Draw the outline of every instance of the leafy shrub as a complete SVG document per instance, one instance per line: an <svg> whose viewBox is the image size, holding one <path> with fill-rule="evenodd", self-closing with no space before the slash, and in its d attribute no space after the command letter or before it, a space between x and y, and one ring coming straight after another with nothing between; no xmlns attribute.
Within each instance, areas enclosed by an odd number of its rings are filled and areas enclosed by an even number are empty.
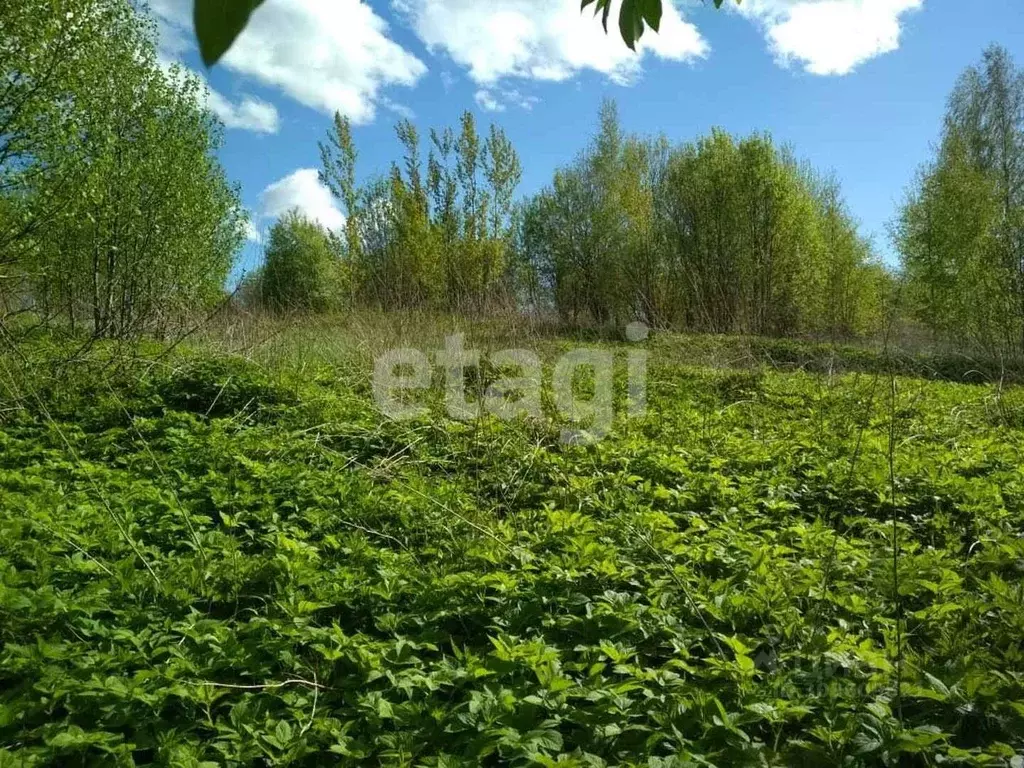
<svg viewBox="0 0 1024 768"><path fill-rule="evenodd" d="M297 211L292 211L279 220L270 231L264 264L258 279L264 303L274 311L319 312L337 306L340 300L342 279L340 261L330 234L318 223L305 217Z"/></svg>
<svg viewBox="0 0 1024 768"><path fill-rule="evenodd" d="M724 402L731 403L756 397L761 388L764 376L763 371L741 371L734 371L718 372L711 377L713 389Z"/></svg>
<svg viewBox="0 0 1024 768"><path fill-rule="evenodd" d="M228 417L244 413L253 414L268 413L282 406L293 406L299 404L297 393L252 363L237 359L201 357L187 360L167 373L155 376L153 388L167 408L217 418Z"/></svg>

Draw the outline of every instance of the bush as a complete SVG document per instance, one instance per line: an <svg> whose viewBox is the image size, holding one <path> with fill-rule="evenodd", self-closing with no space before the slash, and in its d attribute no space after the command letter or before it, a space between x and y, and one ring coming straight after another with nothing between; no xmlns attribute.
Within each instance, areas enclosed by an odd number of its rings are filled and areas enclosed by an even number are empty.
<svg viewBox="0 0 1024 768"><path fill-rule="evenodd" d="M340 303L342 280L342 267L332 235L319 224L296 211L291 211L279 220L271 230L263 268L259 279L264 304L273 311L322 312L337 307Z"/></svg>
<svg viewBox="0 0 1024 768"><path fill-rule="evenodd" d="M270 411L282 406L292 406L298 403L297 395L253 364L240 359L199 357L157 379L155 389L162 402L170 410L183 411L214 418L230 417L243 412L254 414Z"/></svg>
<svg viewBox="0 0 1024 768"><path fill-rule="evenodd" d="M206 96L203 80L179 67L162 68L157 51L156 30L148 16L126 0L90 0L76 4L68 23L92 27L94 18L103 21L89 40L63 51L63 58L77 63L65 70L41 54L11 68L4 58L4 74L25 67L16 83L40 81L56 89L45 94L51 103L65 105L55 117L46 104L0 131L0 217L15 217L16 247L4 259L17 259L17 271L28 278L19 292L29 293L39 315L100 338L126 339L177 334L195 315L219 303L236 254L244 241L244 213L237 188L230 183L216 157L223 130L204 105ZM15 29L0 47L64 50L59 42L40 42L44 18ZM10 135L24 135L32 151L12 162L3 142ZM0 116L13 109L0 95ZM0 243L11 226L0 222ZM42 3L33 5L53 12L57 5ZM16 223L22 220L36 222L29 228Z"/></svg>

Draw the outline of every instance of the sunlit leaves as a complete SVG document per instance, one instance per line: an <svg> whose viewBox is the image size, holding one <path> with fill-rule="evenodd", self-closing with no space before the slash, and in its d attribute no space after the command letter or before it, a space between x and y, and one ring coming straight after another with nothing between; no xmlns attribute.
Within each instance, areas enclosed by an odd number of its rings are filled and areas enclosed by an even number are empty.
<svg viewBox="0 0 1024 768"><path fill-rule="evenodd" d="M1002 388L900 379L897 408L908 434L896 457L903 532L900 597L907 610L901 716L896 701L886 453L889 410L870 404L873 374L840 375L836 363L867 365L866 350L775 342L770 358L827 363L829 374L729 371L694 364L731 358L747 339L666 337L652 345L651 417L620 425L600 445L565 446L545 424L397 424L380 418L349 365L324 365L322 323L295 327L296 367L185 353L137 363L117 375L100 355L69 371L55 366L53 341L2 359L9 386L36 388L38 397L0 415L0 740L9 747L0 764L338 765L671 765L682 750L696 763L726 765L1006 764L1023 751L1019 582L1024 543L1019 537L1024 432L1008 428L989 404ZM159 587L120 534L104 503L117 513L162 580Z"/></svg>
<svg viewBox="0 0 1024 768"><path fill-rule="evenodd" d="M895 223L894 232L905 273L907 302L916 316L934 332L957 344L968 342L987 352L1016 357L1024 353L1024 71L1016 67L1008 51L995 45L985 51L981 62L963 73L950 98L942 138L929 164L923 167Z"/></svg>

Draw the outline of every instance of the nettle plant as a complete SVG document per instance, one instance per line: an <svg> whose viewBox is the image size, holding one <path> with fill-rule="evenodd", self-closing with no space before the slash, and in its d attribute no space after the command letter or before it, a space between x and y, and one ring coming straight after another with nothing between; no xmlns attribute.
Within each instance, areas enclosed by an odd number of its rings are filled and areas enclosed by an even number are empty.
<svg viewBox="0 0 1024 768"><path fill-rule="evenodd" d="M265 369L245 360L184 352L154 361L135 357L115 368L97 351L69 369L66 349L50 343L0 360L15 397L0 414L0 766L577 766L1017 766L1024 751L1024 537L1024 468L1019 396L999 384L973 385L874 374L727 370L695 366L696 348L652 350L648 417L620 422L602 442L562 444L557 426L497 420L402 422L382 418L354 365Z"/></svg>
<svg viewBox="0 0 1024 768"><path fill-rule="evenodd" d="M549 413L570 426L562 431L562 442L578 442L604 438L612 428L616 410L615 385L616 354L609 348L579 347L566 350L550 367L550 379L546 379L541 355L529 349L503 349L484 354L478 349L466 349L462 333L447 336L444 349L433 354L437 369L443 372L443 409L449 418L466 421L486 415L509 421L520 419L541 420ZM424 418L431 412L425 396L433 387L435 369L428 354L412 347L388 350L374 360L373 389L377 408L390 419L401 420ZM643 349L630 349L623 357L626 378L624 407L627 417L642 417L646 411L648 353ZM647 338L648 328L636 322L627 328L627 339L637 343ZM544 397L546 384L550 395Z"/></svg>

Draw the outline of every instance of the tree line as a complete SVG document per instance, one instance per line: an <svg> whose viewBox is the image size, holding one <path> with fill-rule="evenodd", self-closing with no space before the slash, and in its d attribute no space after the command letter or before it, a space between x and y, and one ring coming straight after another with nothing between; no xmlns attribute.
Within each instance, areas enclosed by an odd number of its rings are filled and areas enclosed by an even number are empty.
<svg viewBox="0 0 1024 768"><path fill-rule="evenodd" d="M321 177L347 215L343 232L331 233L294 211L271 229L264 267L249 277L245 294L273 310L339 309L353 304L391 309L422 308L480 314L497 308L556 312L566 323L605 324L642 320L653 326L697 331L778 334L809 332L847 336L870 332L878 326L893 277L877 262L844 204L837 180L817 173L763 134L738 140L719 130L694 143L672 146L665 137L648 138L623 134L615 105L608 101L601 109L598 131L588 148L536 195L515 201L522 168L513 145L497 125L481 140L471 113L464 113L458 130L432 130L425 164L416 127L404 119L396 127L405 154L386 176L357 186L356 152L349 123L340 114L321 150Z"/></svg>
<svg viewBox="0 0 1024 768"><path fill-rule="evenodd" d="M720 130L686 143L623 132L614 103L602 105L595 134L583 150L534 195L518 194L523 164L509 137L497 124L481 129L468 111L456 126L421 132L409 119L395 126L402 153L383 176L363 177L349 120L338 114L320 146L321 180L337 199L346 224L331 232L295 211L279 219L266 239L264 263L243 281L239 294L248 305L275 312L319 312L366 306L473 314L511 311L555 314L566 324L619 325L640 319L652 326L698 332L847 337L876 334L895 313L943 342L971 346L993 356L1024 355L1024 77L1005 50L994 46L956 82L939 141L894 218L892 234L900 256L898 269L884 266L859 231L836 179L811 167L766 134L737 137ZM216 157L223 129L206 106L205 84L194 73L158 61L154 23L132 0L45 0L8 7L0 36L0 314L5 323L19 313L101 338L164 334L227 298L226 284L250 225L237 187L229 182Z"/></svg>
<svg viewBox="0 0 1024 768"><path fill-rule="evenodd" d="M424 170L415 126L403 120L396 130L406 153L387 176L357 187L351 129L340 116L322 150L322 176L348 215L343 236L319 230L318 247L335 289L316 291L320 309L369 304L384 308L425 307L442 311L485 312L494 308L553 312L570 324L621 324L640 319L655 327L704 332L851 338L879 333L895 321L927 331L934 340L995 356L1024 355L1024 77L1005 50L994 45L962 76L952 91L936 156L920 172L893 220L892 237L901 261L895 269L883 264L860 232L835 177L815 169L764 133L738 138L721 131L675 146L665 138L624 134L613 102L602 105L597 131L585 149L534 196L514 198L521 167L514 148L497 126L482 143L470 113L464 114L459 131L432 131ZM311 306L265 283L262 294L277 309ZM299 241L280 232L271 237L266 270L287 258L282 243ZM294 213L277 225L283 230L318 231L317 225Z"/></svg>
<svg viewBox="0 0 1024 768"><path fill-rule="evenodd" d="M551 184L525 204L519 245L545 298L567 319L622 323L638 318L653 326L714 333L787 334L809 332L848 336L876 329L891 278L874 257L844 205L838 182L798 162L788 149L777 147L767 134L736 139L720 129L694 142L673 146L665 139L623 135L613 103L602 106L598 134L572 164L557 171Z"/></svg>
<svg viewBox="0 0 1024 768"><path fill-rule="evenodd" d="M522 172L519 157L502 129L492 124L485 137L480 135L473 114L464 112L458 129L431 130L425 163L419 132L409 120L402 120L395 128L405 154L385 175L358 186L356 171L357 152L348 119L338 114L328 138L320 145L322 163L321 180L338 200L346 219L343 232L330 232L295 211L282 218L270 231L264 266L248 277L244 293L272 310L338 309L350 306L371 306L387 309L429 307L444 311L479 314L515 301L508 290L516 283L511 276L515 194Z"/></svg>

